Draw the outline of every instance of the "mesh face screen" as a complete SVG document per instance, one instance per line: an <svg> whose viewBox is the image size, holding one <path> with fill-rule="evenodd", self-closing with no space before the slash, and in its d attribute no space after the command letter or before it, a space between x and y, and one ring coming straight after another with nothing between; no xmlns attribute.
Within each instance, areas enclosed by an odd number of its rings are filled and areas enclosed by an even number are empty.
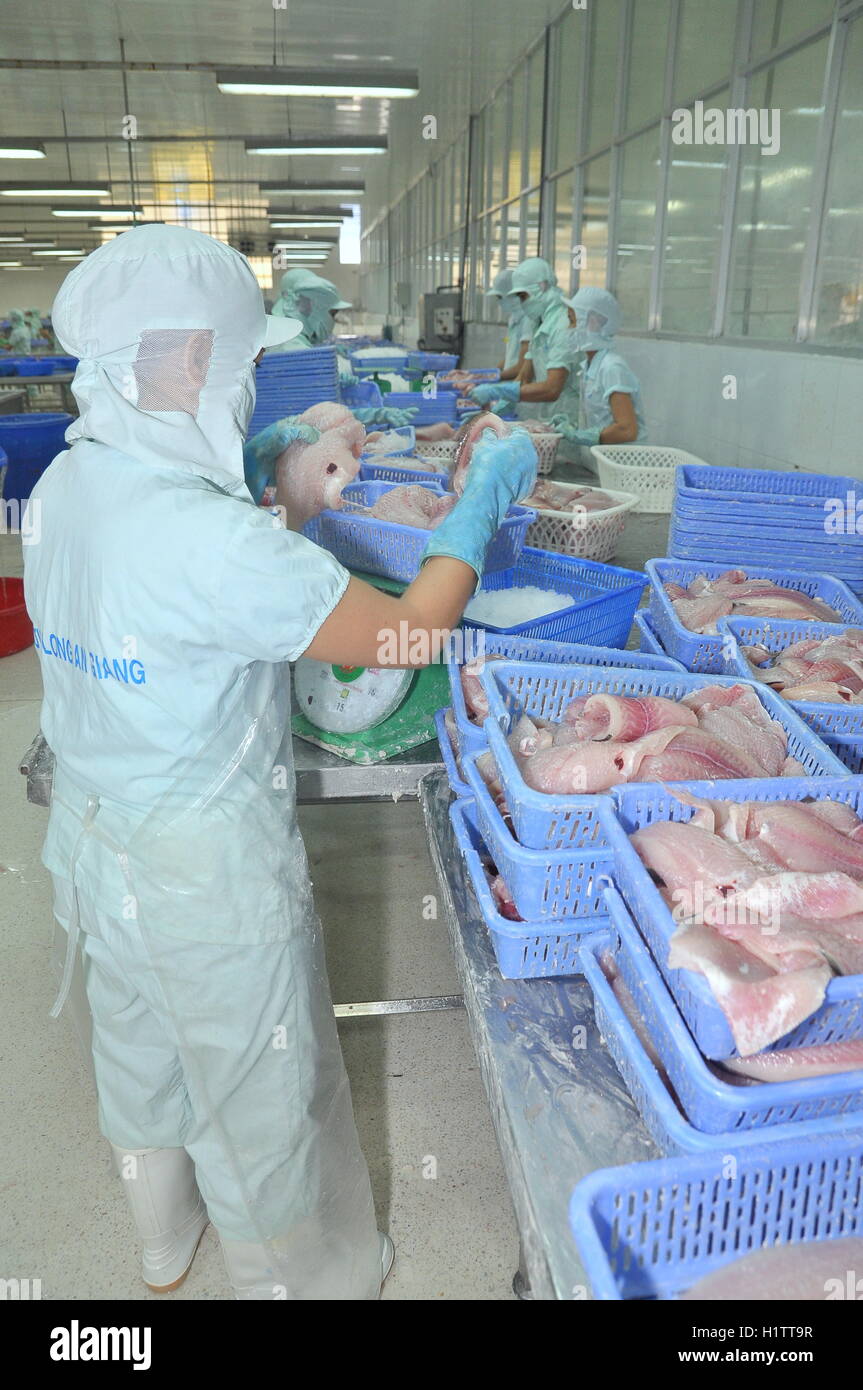
<svg viewBox="0 0 863 1390"><path fill-rule="evenodd" d="M134 368L138 409L154 412L182 412L193 416L197 415L200 393L206 381L215 335L214 330L159 329L144 331L141 336Z"/></svg>

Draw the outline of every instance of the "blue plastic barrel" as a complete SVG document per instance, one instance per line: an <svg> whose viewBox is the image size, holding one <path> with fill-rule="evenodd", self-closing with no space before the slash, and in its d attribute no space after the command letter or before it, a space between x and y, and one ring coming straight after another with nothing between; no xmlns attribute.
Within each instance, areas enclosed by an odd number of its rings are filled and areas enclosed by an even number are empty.
<svg viewBox="0 0 863 1390"><path fill-rule="evenodd" d="M28 498L35 484L56 455L65 448L65 433L73 418L69 413L53 412L24 414L0 415L0 446L8 458L8 465L3 485L3 498L7 501L14 499L23 502Z"/></svg>

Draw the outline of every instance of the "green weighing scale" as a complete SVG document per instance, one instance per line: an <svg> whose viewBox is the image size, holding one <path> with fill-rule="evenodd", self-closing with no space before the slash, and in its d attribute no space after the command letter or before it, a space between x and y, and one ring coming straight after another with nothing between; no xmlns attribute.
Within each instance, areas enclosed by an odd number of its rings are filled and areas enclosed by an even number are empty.
<svg viewBox="0 0 863 1390"><path fill-rule="evenodd" d="M349 667L300 657L294 665L294 695L300 711L292 717L293 734L356 764L379 763L435 738L434 714L451 700L446 666L439 663L413 671L390 668ZM407 586L403 583L360 573L355 576L386 592L401 594Z"/></svg>

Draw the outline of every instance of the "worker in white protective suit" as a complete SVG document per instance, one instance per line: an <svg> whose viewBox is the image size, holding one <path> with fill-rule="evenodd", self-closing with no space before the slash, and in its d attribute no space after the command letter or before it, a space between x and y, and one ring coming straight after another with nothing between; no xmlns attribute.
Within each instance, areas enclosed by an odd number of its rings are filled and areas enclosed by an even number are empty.
<svg viewBox="0 0 863 1390"><path fill-rule="evenodd" d="M521 302L523 315L530 331L530 341L517 378L473 387L470 397L483 407L501 401L520 403L524 408L521 413L536 418L550 418L552 414L562 413L577 423L579 403L577 369L580 359L573 349L568 312L553 269L547 261L538 257L531 257L520 263L513 272L512 291Z"/></svg>
<svg viewBox="0 0 863 1390"><path fill-rule="evenodd" d="M486 293L486 297L496 298L500 308L507 316L507 328L504 357L500 365L500 380L512 380L518 377L529 345L531 331L521 301L512 289L513 269L507 266L496 275L491 288Z"/></svg>
<svg viewBox="0 0 863 1390"><path fill-rule="evenodd" d="M564 416L556 417L554 423L569 442L582 446L646 442L646 429L639 380L615 347L614 342L621 320L620 305L611 291L596 287L583 287L572 298L564 300L570 314L572 354L581 358L579 377L582 420L574 422Z"/></svg>
<svg viewBox="0 0 863 1390"><path fill-rule="evenodd" d="M10 322L9 340L10 350L14 353L23 355L31 353L31 332L23 311L19 309L12 309L9 316Z"/></svg>
<svg viewBox="0 0 863 1390"><path fill-rule="evenodd" d="M431 536L421 574L399 599L352 579L336 560L254 504L243 480L243 439L255 403L254 365L264 344L300 327L268 320L249 262L231 247L189 229L157 225L131 229L92 253L67 277L52 310L63 349L81 359L72 385L80 410L61 453L33 489L41 514L40 543L26 548L25 588L44 685L42 728L57 758L44 862L53 875L56 915L68 934L66 969L54 1014L63 1006L79 941L90 1008L101 1127L111 1144L142 1244L142 1277L151 1288L165 1292L182 1283L208 1219L217 1227L235 1296L244 1300L375 1299L393 1258L392 1243L377 1232L368 1171L358 1142L295 805L288 662L304 653L322 661L372 665L384 633L407 621L409 642L454 625L476 585L486 547L512 500L529 492L536 459L527 433L476 448L464 497Z"/></svg>
<svg viewBox="0 0 863 1390"><path fill-rule="evenodd" d="M299 319L302 325L300 334L276 346L275 351L289 351L322 345L331 340L338 312L352 307L351 303L342 299L336 285L308 269L297 268L285 273L280 283L280 295L273 307L273 315Z"/></svg>

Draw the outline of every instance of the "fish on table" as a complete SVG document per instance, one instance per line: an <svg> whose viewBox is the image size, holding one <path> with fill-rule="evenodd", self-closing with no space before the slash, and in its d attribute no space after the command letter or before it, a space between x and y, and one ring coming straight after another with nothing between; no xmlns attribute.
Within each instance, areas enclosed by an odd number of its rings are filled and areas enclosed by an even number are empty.
<svg viewBox="0 0 863 1390"><path fill-rule="evenodd" d="M731 569L714 578L699 574L685 587L673 582L666 582L663 587L681 624L690 631L716 636L718 620L723 617L738 616L838 622L842 616L827 603L797 590L779 585L768 579L748 579L744 570Z"/></svg>

